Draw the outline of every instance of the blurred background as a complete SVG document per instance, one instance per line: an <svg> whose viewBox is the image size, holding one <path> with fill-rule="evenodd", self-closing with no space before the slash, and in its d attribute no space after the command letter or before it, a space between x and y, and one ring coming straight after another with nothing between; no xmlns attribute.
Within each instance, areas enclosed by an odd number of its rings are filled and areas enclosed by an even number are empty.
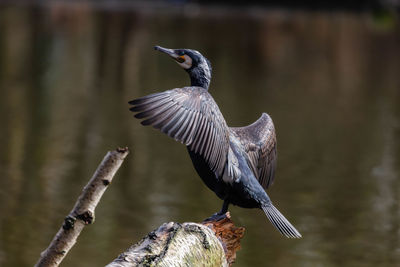
<svg viewBox="0 0 400 267"><path fill-rule="evenodd" d="M74 247L64 260L62 266L102 266L113 260L118 254L164 222L200 221L219 210L222 203L202 182L195 172L185 148L152 128L142 127L129 111L127 101L140 96L190 84L187 74L168 57L153 50L154 44L172 48L191 48L201 51L213 64L213 77L210 90L230 126L243 126L254 122L264 111L271 115L276 126L278 142L278 167L275 184L268 192L276 205L304 236L299 240L286 240L275 230L261 211L231 207L231 215L236 224L247 228L235 266L400 266L400 56L399 1L334 1L327 3L276 1L262 1L176 1L107 1L1 2L0 7L0 266L32 266L49 243L106 152L120 146L128 146L131 151L96 210L96 222L85 229Z"/></svg>

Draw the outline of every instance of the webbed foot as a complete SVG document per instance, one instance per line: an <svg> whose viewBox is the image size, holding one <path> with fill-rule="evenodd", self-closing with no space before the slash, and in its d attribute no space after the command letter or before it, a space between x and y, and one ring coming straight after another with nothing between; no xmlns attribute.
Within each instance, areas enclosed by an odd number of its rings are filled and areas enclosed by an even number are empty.
<svg viewBox="0 0 400 267"><path fill-rule="evenodd" d="M209 217L204 220L204 222L215 221L219 221L230 217L228 212L224 213L216 212L218 213L216 213Z"/></svg>

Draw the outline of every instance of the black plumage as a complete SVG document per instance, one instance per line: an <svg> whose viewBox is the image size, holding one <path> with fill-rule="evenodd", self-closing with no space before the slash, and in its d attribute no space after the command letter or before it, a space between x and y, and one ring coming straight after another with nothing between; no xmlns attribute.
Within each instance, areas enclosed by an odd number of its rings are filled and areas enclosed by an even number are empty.
<svg viewBox="0 0 400 267"><path fill-rule="evenodd" d="M154 48L169 55L182 67L187 71L191 79L191 87L178 88L145 96L128 102L133 106L129 109L136 113L135 118L144 119L141 123L145 125L151 125L176 140L186 145L195 169L206 185L215 192L218 197L225 201L219 215L225 214L230 203L245 208L259 208L263 210L271 222L283 235L293 238L298 238L302 236L273 205L265 190L273 183L277 156L275 129L271 118L265 113L254 123L245 127L228 127L223 116L213 98L208 92L211 76L211 63L197 51L188 49L167 49L158 46Z"/></svg>

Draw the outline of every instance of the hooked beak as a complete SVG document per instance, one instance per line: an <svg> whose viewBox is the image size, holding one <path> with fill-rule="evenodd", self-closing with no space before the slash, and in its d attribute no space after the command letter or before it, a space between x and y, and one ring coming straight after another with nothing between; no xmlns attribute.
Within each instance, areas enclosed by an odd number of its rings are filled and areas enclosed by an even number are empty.
<svg viewBox="0 0 400 267"><path fill-rule="evenodd" d="M178 62L181 63L182 63L186 60L185 59L183 56L179 56L179 55L175 53L175 50L171 49L164 48L159 46L155 46L154 49L167 54Z"/></svg>

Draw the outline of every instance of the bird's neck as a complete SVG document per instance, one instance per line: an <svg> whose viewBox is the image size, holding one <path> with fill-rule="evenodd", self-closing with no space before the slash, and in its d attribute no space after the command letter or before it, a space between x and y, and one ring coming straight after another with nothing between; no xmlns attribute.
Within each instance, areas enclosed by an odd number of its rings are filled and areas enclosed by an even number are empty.
<svg viewBox="0 0 400 267"><path fill-rule="evenodd" d="M194 86L201 87L208 90L208 89L210 82L210 81L204 78L199 78L201 79L191 77L191 86Z"/></svg>
<svg viewBox="0 0 400 267"><path fill-rule="evenodd" d="M189 73L191 81L191 86L196 86L201 87L208 90L210 83L211 78L211 74L209 71L207 72L201 69L195 69L190 72Z"/></svg>

